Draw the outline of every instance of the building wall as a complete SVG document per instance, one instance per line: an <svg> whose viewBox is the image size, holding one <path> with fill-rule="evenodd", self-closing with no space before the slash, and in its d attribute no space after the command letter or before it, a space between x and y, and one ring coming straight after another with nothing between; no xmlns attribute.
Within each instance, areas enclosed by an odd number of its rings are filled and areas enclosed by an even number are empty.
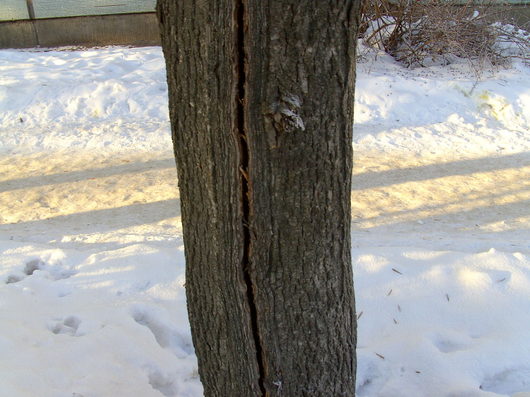
<svg viewBox="0 0 530 397"><path fill-rule="evenodd" d="M31 9L35 19L55 18L81 16L106 15L136 13L154 12L156 3L156 0L0 0L0 21L8 21L30 19L30 13L27 9Z"/></svg>
<svg viewBox="0 0 530 397"><path fill-rule="evenodd" d="M25 0L2 0L0 7L0 21L21 20L30 18L29 17L27 6Z"/></svg>

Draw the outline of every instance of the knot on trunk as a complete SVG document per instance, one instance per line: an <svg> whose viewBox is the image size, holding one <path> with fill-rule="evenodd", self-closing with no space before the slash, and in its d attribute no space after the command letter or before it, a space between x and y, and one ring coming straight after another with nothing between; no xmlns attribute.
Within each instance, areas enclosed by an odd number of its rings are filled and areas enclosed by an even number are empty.
<svg viewBox="0 0 530 397"><path fill-rule="evenodd" d="M270 113L266 114L271 120L275 131L279 134L286 132L292 132L296 130L305 131L305 125L300 113L302 103L300 98L297 96L292 94L282 95L278 101L273 103L270 108Z"/></svg>

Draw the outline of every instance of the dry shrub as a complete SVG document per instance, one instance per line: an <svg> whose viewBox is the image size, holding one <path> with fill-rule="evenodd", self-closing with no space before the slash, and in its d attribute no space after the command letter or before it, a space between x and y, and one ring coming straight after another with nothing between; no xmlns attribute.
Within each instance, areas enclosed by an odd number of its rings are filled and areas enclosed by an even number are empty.
<svg viewBox="0 0 530 397"><path fill-rule="evenodd" d="M435 63L450 64L455 58L463 58L479 64L487 63L496 65L505 63L510 57L517 56L528 59L530 39L522 33L522 29L503 23L492 23L503 20L498 2L478 5L471 1L457 6L445 0L380 0L370 1L364 0L362 7L361 36L367 45L382 49L407 66L425 66ZM503 43L515 43L518 51L514 52L513 45L503 45Z"/></svg>

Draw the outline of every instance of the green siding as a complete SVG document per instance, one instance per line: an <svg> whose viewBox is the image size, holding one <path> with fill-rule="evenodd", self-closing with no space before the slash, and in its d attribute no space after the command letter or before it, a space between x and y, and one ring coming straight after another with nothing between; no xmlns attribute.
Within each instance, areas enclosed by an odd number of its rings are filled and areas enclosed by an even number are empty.
<svg viewBox="0 0 530 397"><path fill-rule="evenodd" d="M18 20L25 19L29 18L28 12L25 0L0 0L0 21Z"/></svg>
<svg viewBox="0 0 530 397"><path fill-rule="evenodd" d="M93 15L105 15L131 13L154 12L156 3L156 0L32 0L35 16L38 19ZM26 0L0 0L0 21L29 19Z"/></svg>
<svg viewBox="0 0 530 397"><path fill-rule="evenodd" d="M49 18L74 16L119 14L128 13L153 12L155 9L156 0L85 0L81 1L77 0L33 0L34 9L36 18Z"/></svg>

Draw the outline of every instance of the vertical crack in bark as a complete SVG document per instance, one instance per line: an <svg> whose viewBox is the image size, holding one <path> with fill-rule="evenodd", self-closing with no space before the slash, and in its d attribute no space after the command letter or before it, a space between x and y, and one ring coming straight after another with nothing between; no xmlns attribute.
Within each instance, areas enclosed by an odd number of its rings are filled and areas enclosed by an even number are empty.
<svg viewBox="0 0 530 397"><path fill-rule="evenodd" d="M249 174L249 167L250 157L246 124L246 111L245 107L247 82L246 77L246 65L247 51L245 46L247 26L247 17L246 0L235 0L236 39L236 91L235 95L236 123L236 130L239 152L239 166L241 186L241 200L243 216L242 222L243 230L243 252L241 264L247 291L247 299L250 312L252 332L256 350L256 357L259 373L258 383L262 396L268 396L264 385L265 373L265 368L258 324L256 301L250 266L251 237L250 230L250 216L252 208Z"/></svg>

